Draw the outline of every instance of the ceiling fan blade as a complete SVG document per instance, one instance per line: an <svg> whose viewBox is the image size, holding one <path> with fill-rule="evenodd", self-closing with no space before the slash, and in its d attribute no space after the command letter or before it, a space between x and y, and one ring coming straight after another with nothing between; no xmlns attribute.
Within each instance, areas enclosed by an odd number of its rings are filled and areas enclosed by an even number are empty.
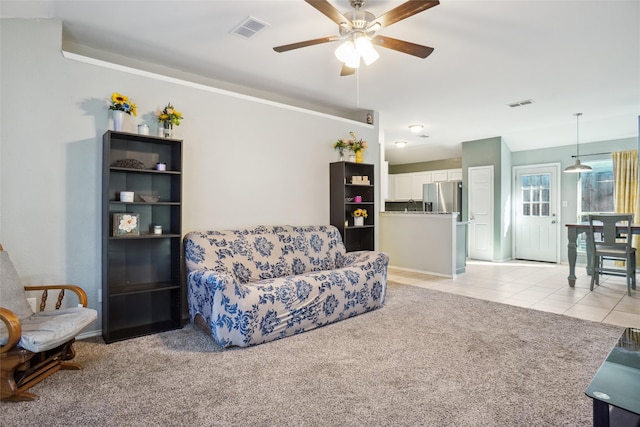
<svg viewBox="0 0 640 427"><path fill-rule="evenodd" d="M346 23L352 26L351 21L347 18L333 6L325 0L304 0L309 4L329 18L337 24Z"/></svg>
<svg viewBox="0 0 640 427"><path fill-rule="evenodd" d="M430 8L436 6L440 3L439 1L417 0L410 0L406 2L375 19L372 23L380 23L381 27L385 27L407 18Z"/></svg>
<svg viewBox="0 0 640 427"><path fill-rule="evenodd" d="M272 48L277 52L284 52L288 51L309 46L340 40L340 38L335 36L326 37L310 40L295 43L279 46Z"/></svg>
<svg viewBox="0 0 640 427"><path fill-rule="evenodd" d="M357 69L353 68L346 66L346 64L343 64L340 74L340 76L345 76L354 74L356 70Z"/></svg>
<svg viewBox="0 0 640 427"><path fill-rule="evenodd" d="M433 48L384 36L378 35L372 39L372 43L379 46L391 49L421 58L425 58L431 54L434 50Z"/></svg>

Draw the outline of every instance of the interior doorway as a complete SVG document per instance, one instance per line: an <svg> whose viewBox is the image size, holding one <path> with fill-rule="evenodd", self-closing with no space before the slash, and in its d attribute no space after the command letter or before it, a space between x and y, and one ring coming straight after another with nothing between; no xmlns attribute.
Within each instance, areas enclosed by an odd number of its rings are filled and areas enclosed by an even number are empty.
<svg viewBox="0 0 640 427"><path fill-rule="evenodd" d="M493 228L494 218L494 172L493 165L488 166L472 167L468 167L468 205L469 227L469 242L468 255L471 259L492 261L494 258L493 254L494 248L494 232Z"/></svg>

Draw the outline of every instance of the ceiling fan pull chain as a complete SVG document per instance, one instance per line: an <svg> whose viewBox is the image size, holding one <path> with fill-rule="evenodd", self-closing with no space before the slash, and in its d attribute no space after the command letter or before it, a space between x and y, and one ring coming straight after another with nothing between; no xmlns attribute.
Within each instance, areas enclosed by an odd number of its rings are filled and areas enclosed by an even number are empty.
<svg viewBox="0 0 640 427"><path fill-rule="evenodd" d="M356 108L360 108L360 96L359 77L359 68L357 68L356 71Z"/></svg>

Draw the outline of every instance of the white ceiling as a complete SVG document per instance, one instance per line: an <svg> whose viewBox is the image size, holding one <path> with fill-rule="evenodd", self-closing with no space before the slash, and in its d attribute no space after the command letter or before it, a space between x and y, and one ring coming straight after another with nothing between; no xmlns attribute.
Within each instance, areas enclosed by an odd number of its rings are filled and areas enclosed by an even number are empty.
<svg viewBox="0 0 640 427"><path fill-rule="evenodd" d="M391 165L460 157L462 141L501 136L511 151L576 144L576 112L580 112L580 143L638 136L640 108L640 1L516 0L441 0L441 4L381 30L379 34L433 47L436 51L425 60L379 47L380 59L353 76L339 77L340 64L333 53L338 43L323 44L276 54L272 47L337 34L337 25L302 0L89 1L0 1L1 17L52 18L63 20L66 38L74 43L269 93L342 110L369 109L379 112L386 147L386 156ZM249 16L265 22L270 25L248 41L230 33L234 28ZM363 8L379 16L403 1L369 0ZM408 131L408 124L421 123L428 138L421 138ZM350 11L349 0L329 0L339 11ZM535 101L530 105L511 109L507 104L528 99ZM394 147L395 140L409 141L404 149Z"/></svg>

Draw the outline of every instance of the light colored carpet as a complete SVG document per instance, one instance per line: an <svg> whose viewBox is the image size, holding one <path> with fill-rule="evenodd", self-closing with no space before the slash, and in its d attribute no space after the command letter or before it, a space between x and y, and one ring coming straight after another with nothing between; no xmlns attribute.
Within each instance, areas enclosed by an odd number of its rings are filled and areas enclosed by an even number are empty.
<svg viewBox="0 0 640 427"><path fill-rule="evenodd" d="M37 402L3 403L0 423L4 426L42 425L55 426L174 426L480 426L591 426L591 400L582 393L624 328L430 290L390 283L384 308L299 335L250 348L221 351L208 336L193 327L106 345L98 338L77 342L77 360L86 367L81 371L60 371L31 390L42 397Z"/></svg>

